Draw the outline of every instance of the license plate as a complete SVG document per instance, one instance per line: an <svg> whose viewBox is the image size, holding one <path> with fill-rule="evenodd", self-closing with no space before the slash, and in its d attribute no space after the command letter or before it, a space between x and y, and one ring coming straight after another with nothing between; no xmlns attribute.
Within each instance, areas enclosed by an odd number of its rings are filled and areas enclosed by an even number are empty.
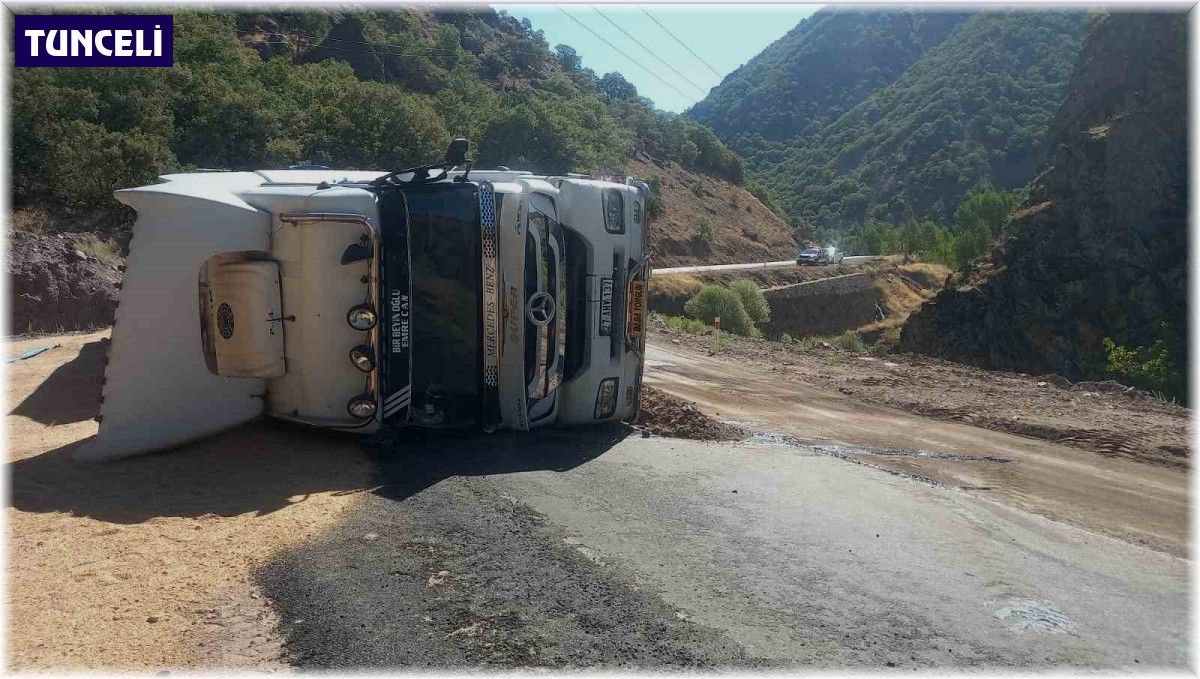
<svg viewBox="0 0 1200 679"><path fill-rule="evenodd" d="M599 335L604 336L611 336L612 330L612 306L613 284L612 278L601 278L600 303L600 318L598 326Z"/></svg>
<svg viewBox="0 0 1200 679"><path fill-rule="evenodd" d="M628 322L629 335L635 340L640 340L644 331L645 311L645 281L636 280L631 282L629 302L630 312Z"/></svg>

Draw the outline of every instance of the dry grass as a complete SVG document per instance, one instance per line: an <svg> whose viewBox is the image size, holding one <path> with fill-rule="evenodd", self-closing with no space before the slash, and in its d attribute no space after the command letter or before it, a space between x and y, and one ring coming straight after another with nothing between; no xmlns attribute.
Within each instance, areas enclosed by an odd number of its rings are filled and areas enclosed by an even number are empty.
<svg viewBox="0 0 1200 679"><path fill-rule="evenodd" d="M878 272L874 279L875 294L886 314L886 319L865 325L857 330L860 335L874 339L874 346L877 351L885 352L899 342L901 330L909 315L937 294L950 270L943 265L930 263L910 262L898 266L894 272Z"/></svg>
<svg viewBox="0 0 1200 679"><path fill-rule="evenodd" d="M12 212L10 219L10 226L12 230L41 234L46 233L49 228L49 213L43 208L26 208Z"/></svg>
<svg viewBox="0 0 1200 679"><path fill-rule="evenodd" d="M940 287L951 272L949 268L943 264L924 262L910 262L897 267L908 276L927 288Z"/></svg>
<svg viewBox="0 0 1200 679"><path fill-rule="evenodd" d="M101 263L107 266L115 266L121 264L123 260L114 245L100 239L93 233L86 232L73 235L76 248L86 255L96 258Z"/></svg>
<svg viewBox="0 0 1200 679"><path fill-rule="evenodd" d="M649 293L660 294L671 297L680 296L689 296L696 293L703 286L703 282L695 276L690 274L672 274L668 275L656 275L651 277L649 283Z"/></svg>

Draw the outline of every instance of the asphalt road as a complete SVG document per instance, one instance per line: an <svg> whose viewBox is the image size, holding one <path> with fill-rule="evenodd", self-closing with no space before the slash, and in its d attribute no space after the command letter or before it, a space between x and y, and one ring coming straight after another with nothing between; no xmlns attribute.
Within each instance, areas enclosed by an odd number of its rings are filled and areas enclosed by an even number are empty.
<svg viewBox="0 0 1200 679"><path fill-rule="evenodd" d="M797 266L796 261L792 260L756 263L687 266L660 268L652 269L652 275L660 275L709 272L717 272L762 269L778 269L793 268ZM843 261L849 263L880 258L877 256L846 256Z"/></svg>
<svg viewBox="0 0 1200 679"><path fill-rule="evenodd" d="M257 579L280 613L291 660L307 668L369 668L590 667L659 669L808 667L815 668L1182 668L1187 660L1188 561L983 499L961 489L933 485L833 457L806 446L762 442L714 444L628 435L618 428L449 441L397 452L377 465L379 488L324 537L263 567Z"/></svg>

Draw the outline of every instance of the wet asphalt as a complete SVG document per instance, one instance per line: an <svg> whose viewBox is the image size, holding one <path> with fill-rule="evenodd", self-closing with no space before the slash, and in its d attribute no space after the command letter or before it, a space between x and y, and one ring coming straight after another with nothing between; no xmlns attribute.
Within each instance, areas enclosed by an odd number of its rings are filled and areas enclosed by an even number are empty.
<svg viewBox="0 0 1200 679"><path fill-rule="evenodd" d="M313 669L404 668L442 669L499 667L594 668L650 668L763 667L721 632L691 622L623 569L607 567L573 546L568 535L517 499L502 493L479 476L542 469L562 471L591 458L628 434L622 427L585 430L582 437L550 433L528 439L503 435L484 441L465 440L426 444L422 456L399 454L376 459L380 490L364 497L350 518L320 540L281 557L259 572L259 584L282 617L288 660L296 666Z"/></svg>
<svg viewBox="0 0 1200 679"><path fill-rule="evenodd" d="M471 670L493 668L616 669L655 671L719 669L1121 669L1182 668L1188 659L1188 561L990 503L985 492L935 486L837 458L804 446L762 442L719 444L641 437L619 427L429 442L401 448L376 462L378 483L334 530L261 568L257 583L279 613L288 661L302 669Z"/></svg>

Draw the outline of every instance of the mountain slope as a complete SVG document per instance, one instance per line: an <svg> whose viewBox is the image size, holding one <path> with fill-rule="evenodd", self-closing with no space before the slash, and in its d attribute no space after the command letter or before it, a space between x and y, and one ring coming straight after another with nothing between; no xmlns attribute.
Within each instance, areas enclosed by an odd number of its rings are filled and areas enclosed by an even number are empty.
<svg viewBox="0 0 1200 679"><path fill-rule="evenodd" d="M1044 132L1065 91L1084 23L1083 14L1040 13L1026 14L1007 13L974 15L891 84L825 128L811 146L793 150L781 164L766 174L768 187L781 191L783 208L814 224L850 226L874 218L895 223L910 218L949 221L962 198L972 188L989 187L1010 190L1024 186L1045 157Z"/></svg>
<svg viewBox="0 0 1200 679"><path fill-rule="evenodd" d="M709 126L757 171L780 160L780 153L796 138L811 135L892 81L965 19L966 14L910 11L866 11L850 9L821 9L727 77L707 97L688 111L688 115Z"/></svg>
<svg viewBox="0 0 1200 679"><path fill-rule="evenodd" d="M633 152L686 163L688 169L741 183L743 162L709 130L691 119L659 111L617 72L596 76L567 45L552 48L533 26L486 7L439 11L415 8L265 12L193 10L175 12L175 66L169 69L17 69L13 74L13 207L117 209L112 190L153 182L158 174L192 167L242 169L316 163L340 168L395 169L439 158L451 136L466 136L475 144L479 166L503 165L540 172L622 172Z"/></svg>
<svg viewBox="0 0 1200 679"><path fill-rule="evenodd" d="M908 321L902 336L902 348L984 366L1037 373L1053 371L1073 379L1116 377L1186 399L1188 288L1188 132L1187 15L1132 13L1104 16L1092 22L1064 103L1056 114L1048 143L1054 150L1052 165L1036 180L1029 198L1008 224L990 261L941 294ZM1104 338L1139 355L1134 365L1112 370L1105 360L1121 355Z"/></svg>
<svg viewBox="0 0 1200 679"><path fill-rule="evenodd" d="M653 160L643 156L630 161L628 169L631 174L650 182L659 198L661 210L648 221L647 238L655 267L776 261L794 258L797 249L792 230L786 223L746 189L721 180L690 172L678 163ZM711 238L701 238L708 228Z"/></svg>
<svg viewBox="0 0 1200 679"><path fill-rule="evenodd" d="M765 185L793 221L818 240L837 240L873 219L896 224L912 219L950 222L961 199L974 188L1019 189L1029 181L1045 157L1044 132L1064 94L1086 19L1082 13L1023 12L960 14L838 12L804 24L734 75L689 114L712 125L725 141L747 157L752 179ZM769 115L759 116L736 107L722 106L736 92L751 102L770 97ZM881 41L887 48L865 50L862 41Z"/></svg>

